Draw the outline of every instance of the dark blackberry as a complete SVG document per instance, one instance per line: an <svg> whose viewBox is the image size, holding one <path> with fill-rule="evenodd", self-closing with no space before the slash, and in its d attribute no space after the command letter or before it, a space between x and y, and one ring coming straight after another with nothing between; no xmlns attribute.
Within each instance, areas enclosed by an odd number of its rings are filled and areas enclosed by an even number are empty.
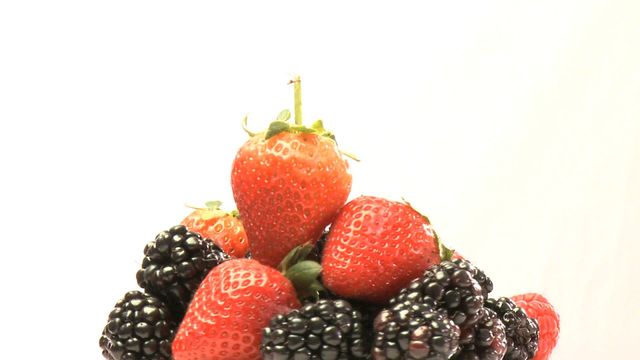
<svg viewBox="0 0 640 360"><path fill-rule="evenodd" d="M414 302L424 302L431 298L436 301L438 307L446 310L451 320L462 329L470 328L479 320L485 299L480 284L474 279L472 267L466 260L456 260L455 262L445 261L431 267L419 278L414 280L406 287L400 291L398 295L390 300L390 306L407 301Z"/></svg>
<svg viewBox="0 0 640 360"><path fill-rule="evenodd" d="M321 263L322 259L322 255L326 242L329 232L328 230L325 230L322 234L321 236L315 244L314 247L309 256L309 259L311 259L320 263Z"/></svg>
<svg viewBox="0 0 640 360"><path fill-rule="evenodd" d="M159 299L153 296L136 291L132 291L125 294L124 298L117 302L109 317L99 342L104 358L111 360L171 360L171 345L176 329L176 324L172 319L166 305Z"/></svg>
<svg viewBox="0 0 640 360"><path fill-rule="evenodd" d="M370 303L354 300L348 300L341 297L331 292L328 289L324 288L319 293L320 299L335 300L346 300L350 303L353 309L358 311L361 315L361 321L363 329L363 337L368 344L372 343L374 335L373 327L373 323L377 315L384 309L384 305Z"/></svg>
<svg viewBox="0 0 640 360"><path fill-rule="evenodd" d="M445 360L450 358L458 349L458 344L460 329L441 311L436 310L434 303L419 303L408 301L395 304L390 308L382 311L375 320L374 327L376 334L373 346L372 355L374 360L411 360L416 359Z"/></svg>
<svg viewBox="0 0 640 360"><path fill-rule="evenodd" d="M451 261L459 266L468 270L472 273L473 277L479 284L481 286L484 298L486 299L488 298L488 294L492 292L493 288L493 283L491 279L485 275L485 273L476 267L468 261L463 259L456 259L456 260Z"/></svg>
<svg viewBox="0 0 640 360"><path fill-rule="evenodd" d="M141 268L136 275L138 284L148 292L158 297L167 303L173 315L177 321L181 320L193 295L201 282L211 269L229 258L220 248L211 241L203 238L198 234L188 231L185 226L178 225L160 233L156 236L155 240L147 244L144 249L144 257Z"/></svg>
<svg viewBox="0 0 640 360"><path fill-rule="evenodd" d="M306 305L285 315L278 315L272 319L269 326L263 330L263 336L261 346L261 351L265 360L299 360L303 359L320 360L329 360L366 359L369 354L369 348L363 339L361 318L361 314L357 311L345 300L321 300L316 303Z"/></svg>
<svg viewBox="0 0 640 360"><path fill-rule="evenodd" d="M505 327L494 311L486 308L481 311L483 315L479 322L473 327L462 331L460 340L461 350L451 359L456 360L502 360L507 350Z"/></svg>
<svg viewBox="0 0 640 360"><path fill-rule="evenodd" d="M527 360L533 358L538 349L539 329L538 322L534 319L528 317L525 311L519 307L511 299L504 297L497 299L488 299L485 304L486 307L496 312L499 318L505 326L507 341L507 351L504 360Z"/></svg>

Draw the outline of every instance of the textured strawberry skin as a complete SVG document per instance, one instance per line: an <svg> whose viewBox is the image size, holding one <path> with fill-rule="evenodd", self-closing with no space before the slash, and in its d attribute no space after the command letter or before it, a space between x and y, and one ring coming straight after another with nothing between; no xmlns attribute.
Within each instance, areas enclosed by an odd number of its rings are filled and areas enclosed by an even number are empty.
<svg viewBox="0 0 640 360"><path fill-rule="evenodd" d="M554 308L544 296L534 293L526 293L528 294L516 295L511 298L518 306L525 310L528 316L537 320L539 325L540 332L538 350L533 360L544 360L548 359L552 351L555 347L559 338L560 322L559 315Z"/></svg>
<svg viewBox="0 0 640 360"><path fill-rule="evenodd" d="M325 227L330 224L346 201L350 192L352 180L347 161L341 155L334 141L328 138L314 134L298 134L283 132L266 140L261 136L254 136L241 147L233 163L232 174L232 188L234 197L248 236L253 258L269 266L276 266L290 250L299 245L308 242L315 243L321 235Z"/></svg>
<svg viewBox="0 0 640 360"><path fill-rule="evenodd" d="M189 230L197 233L206 238L210 239L224 251L232 257L244 257L249 249L249 242L242 221L238 218L228 214L219 217L207 218L205 215L208 210L195 210L183 220L181 224L186 226Z"/></svg>
<svg viewBox="0 0 640 360"><path fill-rule="evenodd" d="M325 246L322 259L323 281L326 287L336 294L349 298L372 302L382 303L387 301L412 280L422 275L427 268L440 262L440 257L432 228L422 215L406 204L368 196L364 196L355 199L345 205L332 225Z"/></svg>
<svg viewBox="0 0 640 360"><path fill-rule="evenodd" d="M195 295L180 326L172 345L174 360L259 360L261 356L259 348L262 330L273 316L285 313L300 306L293 287L289 280L276 270L249 259L232 259L214 268L203 281Z"/></svg>

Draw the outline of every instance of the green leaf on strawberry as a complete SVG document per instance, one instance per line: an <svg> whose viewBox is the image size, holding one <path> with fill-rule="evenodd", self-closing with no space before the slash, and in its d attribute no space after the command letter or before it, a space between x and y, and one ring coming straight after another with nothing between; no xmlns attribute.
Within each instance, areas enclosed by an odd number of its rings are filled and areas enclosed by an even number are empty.
<svg viewBox="0 0 640 360"><path fill-rule="evenodd" d="M277 120L273 122L272 122L269 127L265 135L265 139L268 139L283 132L287 131L291 129L291 127L288 123L284 121Z"/></svg>
<svg viewBox="0 0 640 360"><path fill-rule="evenodd" d="M217 200L213 200L215 201L209 201L205 202L205 206L209 209L216 210L220 209L222 202Z"/></svg>
<svg viewBox="0 0 640 360"><path fill-rule="evenodd" d="M306 259L313 249L314 247L309 243L307 243L296 247L288 253L278 266L278 270L283 273L286 273L290 267Z"/></svg>
<svg viewBox="0 0 640 360"><path fill-rule="evenodd" d="M324 289L318 278L322 270L321 265L315 261L307 260L314 247L310 242L296 247L288 253L278 266L278 270L287 278L291 281L295 288L299 299L302 301L306 299L317 300L320 294Z"/></svg>
<svg viewBox="0 0 640 360"><path fill-rule="evenodd" d="M285 275L293 284L297 292L300 299L305 299L310 298L317 299L319 293L323 288L321 284L317 279L320 274L322 269L319 263L309 260L305 260L296 264L286 271Z"/></svg>
<svg viewBox="0 0 640 360"><path fill-rule="evenodd" d="M456 250L450 249L444 245L444 244L440 239L435 231L434 230L435 238L436 240L438 245L441 261L451 261Z"/></svg>
<svg viewBox="0 0 640 360"><path fill-rule="evenodd" d="M276 119L277 121L281 121L285 122L289 120L291 116L291 114L289 110L287 109L283 109L279 114Z"/></svg>

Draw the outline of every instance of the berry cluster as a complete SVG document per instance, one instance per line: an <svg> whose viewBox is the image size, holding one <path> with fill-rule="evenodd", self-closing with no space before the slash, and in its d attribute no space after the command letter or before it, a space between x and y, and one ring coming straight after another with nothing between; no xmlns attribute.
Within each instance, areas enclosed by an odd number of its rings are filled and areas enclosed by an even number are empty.
<svg viewBox="0 0 640 360"><path fill-rule="evenodd" d="M154 240L146 245L144 249L144 256L141 269L136 274L138 285L142 288L166 301L175 316L181 319L192 297L206 274L215 266L228 259L228 255L212 242L203 238L199 235L191 232L183 225L178 225L158 234Z"/></svg>
<svg viewBox="0 0 640 360"><path fill-rule="evenodd" d="M265 131L252 132L242 123L250 138L238 151L231 167L231 187L238 211L222 212L219 201L210 201L202 208L196 208L178 225L161 232L144 247L144 257L135 278L143 291L127 292L110 313L99 341L103 356L109 360L260 360L547 360L557 341L559 326L558 314L541 295L527 294L510 298L489 298L494 286L490 278L472 263L444 246L428 218L406 201L393 201L373 196L361 196L348 201L353 181L346 157L354 157L338 149L334 134L326 130L320 119L307 126L302 123L300 107L300 79L293 79L295 99L294 123L288 110L283 110Z"/></svg>
<svg viewBox="0 0 640 360"><path fill-rule="evenodd" d="M261 350L266 360L287 359L339 359L343 358L356 359L365 359L368 354L368 346L363 334L362 315L345 300L321 300L313 304L306 305L300 309L294 310L285 315L277 315L263 331Z"/></svg>

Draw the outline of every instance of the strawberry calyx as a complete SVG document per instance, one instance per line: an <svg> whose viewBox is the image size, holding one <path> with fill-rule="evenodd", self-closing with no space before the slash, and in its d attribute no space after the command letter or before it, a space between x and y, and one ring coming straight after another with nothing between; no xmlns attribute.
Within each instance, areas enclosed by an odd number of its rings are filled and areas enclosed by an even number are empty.
<svg viewBox="0 0 640 360"><path fill-rule="evenodd" d="M262 136L267 140L281 133L286 132L296 134L313 134L330 139L337 144L335 135L331 132L325 129L322 119L315 120L310 126L304 125L302 119L301 92L301 81L298 75L288 83L294 85L294 123L290 122L291 116L291 112L287 109L281 111L276 118L265 131L257 132L250 130L247 125L248 121L248 116L243 117L242 126L245 132L251 137ZM342 154L356 161L360 161L356 156L350 153L340 150Z"/></svg>
<svg viewBox="0 0 640 360"><path fill-rule="evenodd" d="M309 299L314 301L318 300L321 292L325 290L318 278L322 270L321 266L318 262L307 259L312 251L314 247L311 243L306 243L295 248L288 253L278 266L278 270L292 283L301 302Z"/></svg>
<svg viewBox="0 0 640 360"><path fill-rule="evenodd" d="M221 209L222 202L217 200L213 200L205 202L204 207L200 207L189 205L184 205L187 207L196 210L200 210L200 217L204 220L208 220L221 217L228 216L239 217L239 212L235 209L229 212L225 211Z"/></svg>
<svg viewBox="0 0 640 360"><path fill-rule="evenodd" d="M432 227L432 231L434 235L435 240L438 247L440 259L442 263L442 261L451 261L455 252L455 250L447 247L442 241L433 227ZM433 226L429 218L425 215L419 211L408 201L404 198L401 200L414 211L420 215L426 222L428 225Z"/></svg>

